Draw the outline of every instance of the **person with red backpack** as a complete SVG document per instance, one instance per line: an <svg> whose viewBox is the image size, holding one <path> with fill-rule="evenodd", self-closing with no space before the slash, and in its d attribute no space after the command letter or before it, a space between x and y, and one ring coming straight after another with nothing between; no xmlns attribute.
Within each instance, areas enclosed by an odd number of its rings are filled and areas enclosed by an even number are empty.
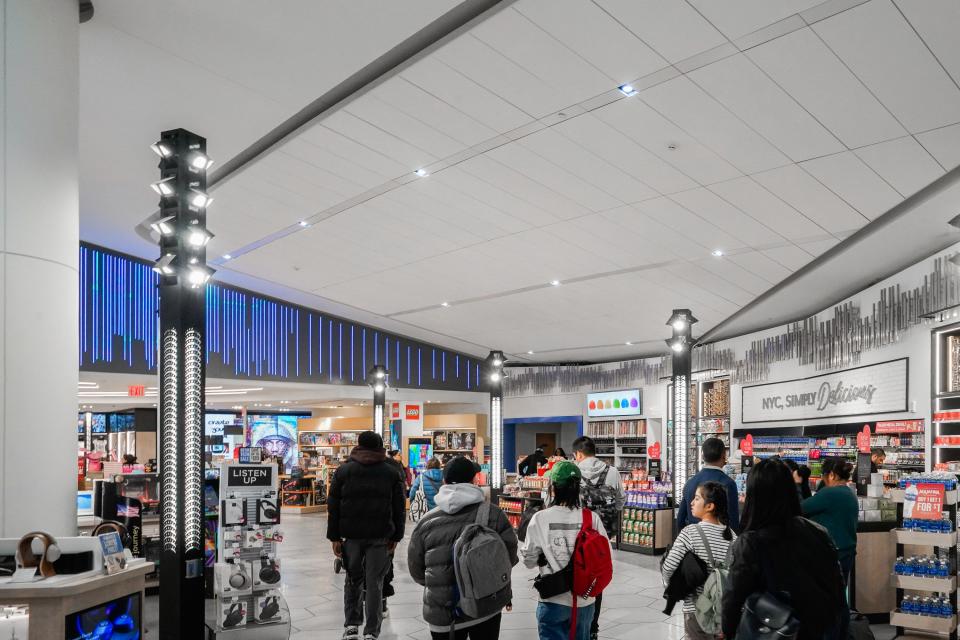
<svg viewBox="0 0 960 640"><path fill-rule="evenodd" d="M581 506L580 494L582 477L577 464L561 460L547 474L551 481L551 502L549 507L532 515L520 553L526 567L539 567L539 575L535 581L539 602L536 612L540 640L589 640L595 599L612 580L612 554L609 540L600 516Z"/></svg>

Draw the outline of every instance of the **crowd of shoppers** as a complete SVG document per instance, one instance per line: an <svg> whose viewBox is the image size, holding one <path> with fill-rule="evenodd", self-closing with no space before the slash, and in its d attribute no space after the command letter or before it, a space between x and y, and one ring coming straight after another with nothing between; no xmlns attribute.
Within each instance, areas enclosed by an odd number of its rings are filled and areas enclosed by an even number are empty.
<svg viewBox="0 0 960 640"><path fill-rule="evenodd" d="M572 447L575 462L558 458L544 471L550 480L546 508L532 514L518 539L505 514L486 499L483 488L475 484L477 464L464 456L451 457L442 468L435 458L412 483L406 483L406 467L388 456L379 434L364 432L347 460L332 476L328 504L328 537L346 569L344 592L344 640L377 640L384 615L387 579L392 573L392 552L404 535L405 499L422 492L430 509L411 533L406 562L412 579L423 587L423 614L433 639L483 640L498 638L503 610L512 608L511 568L522 559L527 567L538 569L536 618L539 640L598 639L602 591L578 593L574 576L584 562L576 552L588 533L603 541L609 563L610 540L615 539L625 498L619 472L596 457L596 444L588 437L577 438ZM849 486L852 464L837 457L822 462L823 488L810 496L809 469L776 456L756 463L748 474L741 518L736 485L723 471L727 455L723 442L711 437L701 445L703 468L684 485L677 515L678 536L660 566L668 602L683 600L685 637L694 640L753 636L754 612L759 605L783 607L798 639L846 639L850 615L846 592L856 552L857 499ZM478 584L464 585L465 554L473 552L492 559L479 570L492 587L478 597Z"/></svg>

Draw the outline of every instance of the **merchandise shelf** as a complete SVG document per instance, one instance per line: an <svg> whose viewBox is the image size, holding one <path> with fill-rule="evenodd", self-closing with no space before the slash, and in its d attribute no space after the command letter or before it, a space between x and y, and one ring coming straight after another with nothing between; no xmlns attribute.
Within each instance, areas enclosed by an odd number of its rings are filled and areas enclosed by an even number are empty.
<svg viewBox="0 0 960 640"><path fill-rule="evenodd" d="M890 624L899 627L905 627L910 629L948 634L952 634L956 629L957 626L956 615L945 618L904 613L897 609L890 613Z"/></svg>
<svg viewBox="0 0 960 640"><path fill-rule="evenodd" d="M892 574L892 583L897 588L918 591L924 591L938 593L948 593L954 591L957 585L957 577L941 578L921 577Z"/></svg>
<svg viewBox="0 0 960 640"><path fill-rule="evenodd" d="M957 532L955 531L948 533L937 533L925 532L914 530L897 528L892 530L894 536L897 544L910 545L917 545L943 547L955 546L957 542Z"/></svg>

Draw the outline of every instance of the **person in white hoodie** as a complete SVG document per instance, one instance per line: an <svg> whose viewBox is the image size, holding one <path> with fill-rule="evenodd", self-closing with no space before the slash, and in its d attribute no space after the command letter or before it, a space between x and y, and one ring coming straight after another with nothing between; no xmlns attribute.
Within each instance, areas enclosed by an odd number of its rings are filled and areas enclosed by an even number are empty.
<svg viewBox="0 0 960 640"><path fill-rule="evenodd" d="M408 568L414 581L425 587L423 594L423 619L428 623L433 640L448 640L450 625L456 615L455 640L494 640L498 638L501 619L501 613L479 619L470 619L454 609L456 582L453 561L453 547L464 528L475 522L479 506L485 499L481 487L471 484L478 470L472 460L459 456L448 461L443 472L443 483L435 498L436 507L427 513L418 523L410 539L408 550ZM506 546L512 565L518 564L516 535L505 514L496 505L490 505L488 526L500 535Z"/></svg>
<svg viewBox="0 0 960 640"><path fill-rule="evenodd" d="M582 475L581 494L583 506L592 510L601 518L611 539L619 534L620 513L624 506L626 498L618 469L596 458L596 445L593 439L587 436L581 436L574 441L572 447L575 459ZM599 633L599 619L602 602L602 593L596 599L590 633L590 640L597 640Z"/></svg>
<svg viewBox="0 0 960 640"><path fill-rule="evenodd" d="M580 495L581 485L581 471L575 463L560 460L546 474L551 480L551 501L549 507L534 514L529 523L520 553L526 567L539 567L540 576L549 576L564 570L570 561L583 520ZM569 589L556 595L546 597L540 596L536 612L540 640L566 640L571 637L572 609L573 596ZM585 640L589 638L595 603L595 597L585 597L578 600L575 640ZM593 513L591 526L606 537L606 531L599 516Z"/></svg>

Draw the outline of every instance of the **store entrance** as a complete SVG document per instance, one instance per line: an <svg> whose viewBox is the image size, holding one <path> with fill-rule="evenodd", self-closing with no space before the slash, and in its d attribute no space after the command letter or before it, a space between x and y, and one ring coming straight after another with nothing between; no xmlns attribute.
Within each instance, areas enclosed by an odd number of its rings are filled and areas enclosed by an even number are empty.
<svg viewBox="0 0 960 640"><path fill-rule="evenodd" d="M549 458L554 455L557 445L557 434L553 433L537 433L535 438L538 445L543 447L544 455Z"/></svg>

